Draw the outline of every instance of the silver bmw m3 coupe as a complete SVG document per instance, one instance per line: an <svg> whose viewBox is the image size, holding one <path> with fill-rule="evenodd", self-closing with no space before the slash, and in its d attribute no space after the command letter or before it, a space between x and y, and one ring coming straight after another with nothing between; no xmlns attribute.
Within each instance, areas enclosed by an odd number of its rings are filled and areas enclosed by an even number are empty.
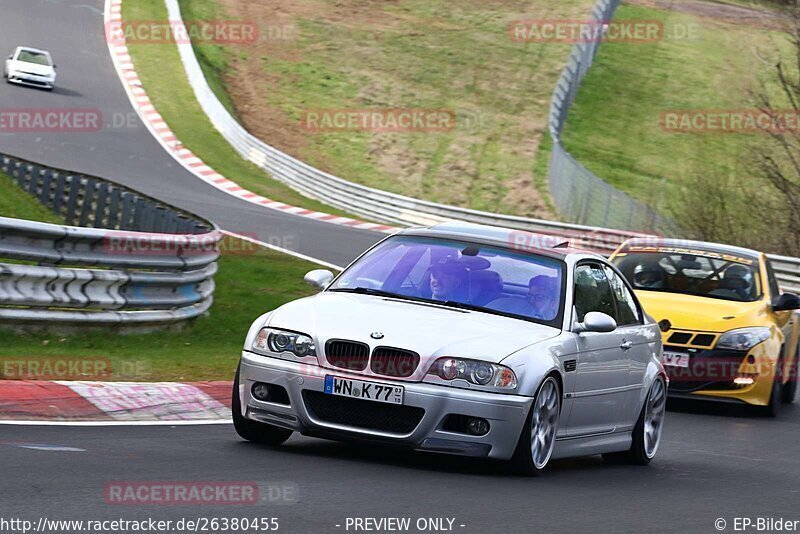
<svg viewBox="0 0 800 534"><path fill-rule="evenodd" d="M551 459L598 454L647 465L657 453L663 427L668 381L661 362L662 345L658 326L645 314L626 280L601 256L568 248L568 242L530 233L462 223L447 223L431 227L403 230L374 245L337 276L326 270L310 271L305 280L321 291L316 295L290 302L257 318L247 334L233 390L233 422L239 435L248 440L279 446L296 431L305 435L334 439L361 439L426 451L510 460L516 472L532 476L544 470Z"/></svg>

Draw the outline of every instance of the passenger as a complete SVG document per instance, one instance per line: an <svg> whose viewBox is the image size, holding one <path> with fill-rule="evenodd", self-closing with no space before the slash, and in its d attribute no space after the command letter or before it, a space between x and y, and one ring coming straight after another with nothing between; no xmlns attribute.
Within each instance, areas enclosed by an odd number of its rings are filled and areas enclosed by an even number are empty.
<svg viewBox="0 0 800 534"><path fill-rule="evenodd" d="M560 293L557 278L543 275L539 275L532 278L529 282L527 300L529 307L525 314L530 317L545 320L552 320L557 316L560 297Z"/></svg>
<svg viewBox="0 0 800 534"><path fill-rule="evenodd" d="M665 274L663 269L656 264L644 263L635 267L633 277L634 287L647 290L665 289Z"/></svg>

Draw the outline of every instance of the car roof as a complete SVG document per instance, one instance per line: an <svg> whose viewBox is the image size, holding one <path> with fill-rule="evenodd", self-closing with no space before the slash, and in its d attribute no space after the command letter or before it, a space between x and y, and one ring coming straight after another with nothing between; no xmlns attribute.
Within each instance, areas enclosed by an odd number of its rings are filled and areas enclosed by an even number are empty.
<svg viewBox="0 0 800 534"><path fill-rule="evenodd" d="M576 254L600 258L601 256L584 250L571 248L569 244L569 239L562 237L500 227L456 221L450 221L426 227L417 227L405 229L399 232L400 235L410 235L430 237L447 238L497 246L538 254L560 259Z"/></svg>
<svg viewBox="0 0 800 534"><path fill-rule="evenodd" d="M660 248L692 249L697 251L731 255L735 255L750 260L760 260L761 254L759 251L742 247L723 244L699 241L680 239L648 238L635 238L627 240L620 248L620 252L626 252L630 246L646 246Z"/></svg>

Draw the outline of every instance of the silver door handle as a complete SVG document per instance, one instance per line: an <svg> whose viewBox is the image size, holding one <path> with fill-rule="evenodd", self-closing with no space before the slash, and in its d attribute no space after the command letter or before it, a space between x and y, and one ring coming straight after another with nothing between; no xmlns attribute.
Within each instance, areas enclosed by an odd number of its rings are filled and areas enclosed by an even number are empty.
<svg viewBox="0 0 800 534"><path fill-rule="evenodd" d="M631 348L632 346L632 342L628 341L623 341L620 346L621 349L626 350Z"/></svg>

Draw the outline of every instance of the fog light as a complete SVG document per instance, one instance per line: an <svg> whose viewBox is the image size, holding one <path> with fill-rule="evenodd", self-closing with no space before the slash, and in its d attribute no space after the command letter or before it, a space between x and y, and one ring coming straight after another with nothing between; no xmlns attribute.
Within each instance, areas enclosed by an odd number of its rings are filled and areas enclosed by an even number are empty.
<svg viewBox="0 0 800 534"><path fill-rule="evenodd" d="M481 436L487 434L490 428L489 423L485 419L479 418L470 418L467 426L469 434L477 436Z"/></svg>
<svg viewBox="0 0 800 534"><path fill-rule="evenodd" d="M733 381L734 384L740 387L748 386L753 384L755 380L752 376L742 375L744 376L737 376Z"/></svg>
<svg viewBox="0 0 800 534"><path fill-rule="evenodd" d="M268 401L270 396L270 389L268 384L257 382L252 387L252 393L253 397L260 401Z"/></svg>

